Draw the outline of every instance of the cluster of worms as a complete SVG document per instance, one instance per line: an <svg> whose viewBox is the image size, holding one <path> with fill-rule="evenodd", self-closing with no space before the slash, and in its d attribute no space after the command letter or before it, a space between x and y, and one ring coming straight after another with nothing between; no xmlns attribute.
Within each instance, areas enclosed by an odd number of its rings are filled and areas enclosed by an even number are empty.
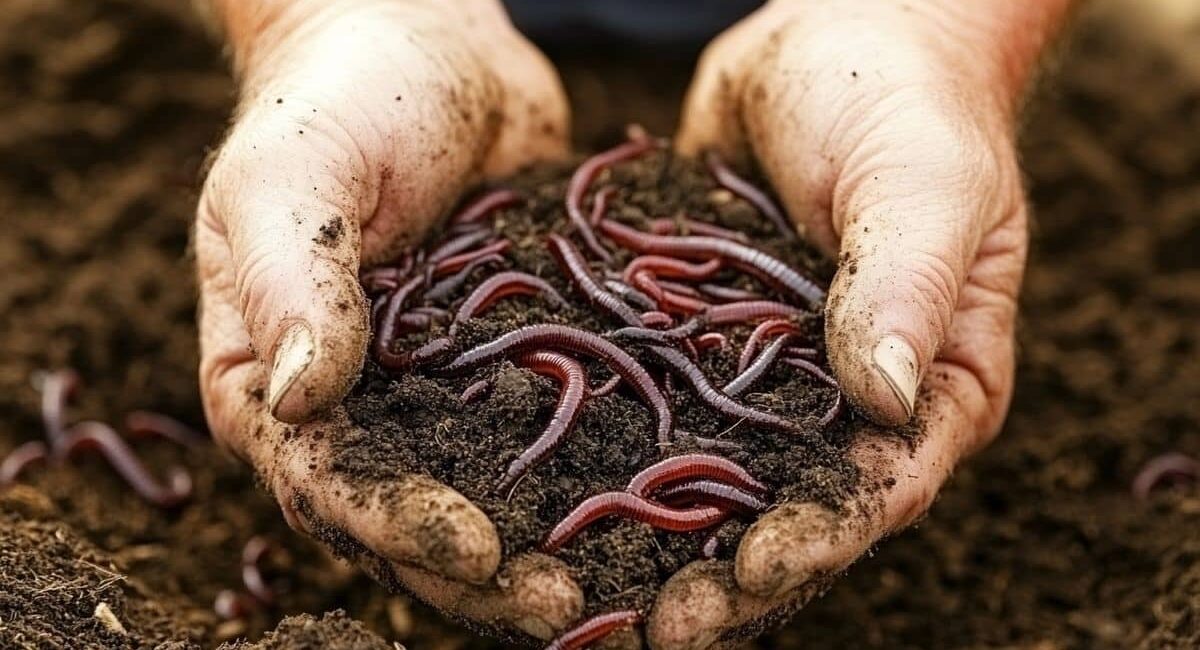
<svg viewBox="0 0 1200 650"><path fill-rule="evenodd" d="M243 548L241 559L241 576L244 589L240 591L229 589L225 589L218 593L214 601L213 608L216 614L226 620L246 617L259 609L273 605L276 600L275 590L269 585L261 566L265 558L275 550L276 546L269 540L260 536L254 536L249 539Z"/></svg>
<svg viewBox="0 0 1200 650"><path fill-rule="evenodd" d="M684 438L705 452L739 446L734 442L698 436L678 428L673 407L677 382L687 386L695 398L733 426L746 425L805 438L814 428L753 406L740 398L780 367L801 372L834 389L835 398L816 424L823 429L843 412L843 398L836 381L818 366L819 351L805 340L800 318L820 311L826 292L816 281L751 243L744 234L683 215L650 219L646 231L616 220L607 213L617 189L609 184L587 195L606 168L664 148L664 142L634 132L628 141L585 160L568 181L565 200L570 236L550 232L543 242L574 293L611 322L612 330L601 334L558 323L528 324L464 352L456 339L462 326L508 296L534 296L553 309L567 304L562 294L542 278L521 271L502 270L511 241L500 236L489 221L493 212L522 203L519 193L505 188L485 193L450 218L445 238L428 249L405 254L397 263L364 271L361 280L373 303L373 357L384 369L443 377L461 376L505 359L559 384L558 402L542 434L510 463L497 483L497 493L510 493L530 470L550 457L571 433L588 401L624 388L640 399L654 415L656 441L665 453ZM554 553L594 521L611 516L633 519L662 530L684 532L710 529L732 517L759 513L770 505L766 487L734 462L710 452L671 457L639 473L625 491L598 494L582 502L544 538L541 550ZM704 161L716 184L755 207L788 240L797 238L783 213L765 193L735 173L713 152ZM736 374L722 381L703 370L700 356L732 345L722 328L754 328L739 352ZM611 630L636 623L636 612L615 612L590 620L553 643L552 648L579 648ZM486 378L469 385L460 397L466 406L487 396L492 382ZM490 267L495 271L449 309L477 269ZM430 329L437 322L444 333L402 349L401 340ZM593 384L582 360L596 360L613 374ZM758 291L731 285L728 278L747 276ZM716 554L715 536L703 546L706 557Z"/></svg>
<svg viewBox="0 0 1200 650"><path fill-rule="evenodd" d="M188 500L192 493L192 479L184 468L176 466L168 468L165 479L160 481L149 471L123 437L110 425L101 421L85 420L68 424L67 408L80 384L79 374L72 370L45 372L41 378L41 413L46 441L31 441L18 446L0 462L0 490L15 483L30 466L40 463L64 464L81 453L90 451L98 453L142 499L160 508L172 508ZM133 411L125 417L125 426L128 436L165 439L183 447L192 447L205 442L206 437L174 419L161 414L144 411Z"/></svg>

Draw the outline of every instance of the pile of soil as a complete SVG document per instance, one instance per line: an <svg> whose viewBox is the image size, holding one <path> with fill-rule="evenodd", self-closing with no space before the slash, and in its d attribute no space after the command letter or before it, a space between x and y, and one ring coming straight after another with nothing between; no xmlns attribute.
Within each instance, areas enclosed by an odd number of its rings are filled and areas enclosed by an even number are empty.
<svg viewBox="0 0 1200 650"><path fill-rule="evenodd" d="M1200 456L1195 386L1200 385L1200 261L1200 141L1200 81L1194 60L1170 49L1168 40L1111 7L1153 3L1090 2L1051 85L1041 90L1029 118L1022 147L1035 216L1032 257L1024 296L1017 395L1002 438L959 471L924 523L884 545L784 628L757 641L761 648L1194 648L1200 646L1200 540L1200 492L1164 491L1143 503L1129 496L1128 483L1145 460L1169 449ZM0 454L41 435L33 376L38 369L73 366L86 378L76 413L114 422L134 407L164 411L197 425L202 422L195 379L194 283L185 248L204 148L217 142L232 104L232 87L218 53L183 1L171 0L30 0L7 3L0 20L0 214ZM0 510L0 599L0 646L22 648L47 638L67 647L124 647L92 615L102 599L127 629L129 647L211 648L237 636L257 640L284 615L342 610L380 636L421 650L496 647L382 590L291 533L249 472L214 449L182 450L151 442L138 448L155 469L181 462L192 471L198 491L190 505L167 513L145 506L99 461L30 472L27 489L6 493ZM584 129L575 134L585 151L614 141L622 124L639 120L659 133L669 131L690 60L648 76L609 75L609 59L577 54L561 67ZM232 625L209 612L218 590L238 587L240 547L255 533L270 536L285 547L272 571L283 592L279 606ZM362 635L347 630L324 638L327 647L351 647Z"/></svg>
<svg viewBox="0 0 1200 650"><path fill-rule="evenodd" d="M508 493L496 488L509 463L539 436L557 403L558 383L505 361L459 377L441 378L434 372L390 373L371 361L345 406L363 432L338 439L334 466L353 484L369 481L393 482L404 472L428 473L475 501L496 525L507 556L535 550L545 534L586 498L603 492L621 491L633 475L664 457L701 450L681 433L670 448L658 447L652 411L630 390L622 389L611 395L586 401L578 423L561 447ZM676 377L673 404L679 430L741 447L714 452L736 461L772 489L774 501L817 501L836 510L855 489L858 472L843 454L854 435L849 409L827 427L817 423L837 399L836 391L813 376L780 363L741 398L744 403L796 423L799 433L776 432L718 415ZM604 335L623 325L590 306L552 257L545 243L547 233L572 234L563 203L572 166L545 166L503 181L527 198L522 205L498 211L492 219L494 232L512 242L509 268L541 277L555 287L569 304L557 310L538 297L509 297L478 317L465 321L454 338L459 351L472 349L525 325L558 323ZM686 213L690 218L746 233L754 245L810 276L831 276L832 266L807 247L783 238L752 206L719 187L699 162L657 152L607 170L592 186L616 188L609 205L609 217L643 230L651 218ZM586 614L622 609L648 609L663 581L696 558L711 530L685 534L658 532L646 524L615 518L590 526L558 552L584 590ZM730 345L700 354L697 363L718 387L734 377L741 348L754 323L715 330L728 333ZM796 345L824 347L823 317L810 310L796 321L803 332ZM730 558L748 523L732 519L720 527L720 557ZM751 290L767 298L783 300L739 271L727 270L712 281ZM458 294L432 305L452 308L496 268L479 269ZM491 394L467 406L458 398L465 388L478 380L492 381ZM402 340L398 348L411 349L447 333L438 325ZM586 363L591 385L601 384L613 373L601 362ZM658 377L663 373L637 344L621 343ZM610 270L622 269L634 254L615 250Z"/></svg>

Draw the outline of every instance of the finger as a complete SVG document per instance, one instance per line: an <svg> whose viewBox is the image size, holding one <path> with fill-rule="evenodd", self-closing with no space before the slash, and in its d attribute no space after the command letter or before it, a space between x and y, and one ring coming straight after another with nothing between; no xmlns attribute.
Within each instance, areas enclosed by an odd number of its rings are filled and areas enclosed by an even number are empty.
<svg viewBox="0 0 1200 650"><path fill-rule="evenodd" d="M226 291L231 288L254 355L270 369L265 402L271 414L284 421L299 422L332 408L345 394L360 369L368 337L366 301L357 279L360 241L359 218L364 208L366 186L352 181L350 176L366 178L361 163L334 143L292 117L252 112L242 120L223 148L208 178L198 214L197 244L202 276L219 274L218 259L232 272Z"/></svg>

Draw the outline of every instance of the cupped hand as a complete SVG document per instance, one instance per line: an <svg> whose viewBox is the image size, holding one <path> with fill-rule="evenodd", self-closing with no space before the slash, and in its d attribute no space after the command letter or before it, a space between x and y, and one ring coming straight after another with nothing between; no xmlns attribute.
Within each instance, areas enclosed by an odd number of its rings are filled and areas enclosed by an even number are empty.
<svg viewBox="0 0 1200 650"><path fill-rule="evenodd" d="M353 425L338 405L361 370L369 335L367 305L358 280L360 265L382 262L417 240L481 176L507 173L532 160L566 153L567 107L556 75L541 55L516 33L496 0L445 3L433 0L372 1L228 0L213 3L230 43L241 88L241 101L230 134L214 160L199 203L195 239L201 294L201 386L208 423L219 441L253 466L295 527L333 545L388 584L405 587L458 615L547 637L578 616L583 596L562 565L546 558L518 557L501 567L498 535L486 516L460 494L427 478L399 474L387 485L359 486L332 469L332 444Z"/></svg>
<svg viewBox="0 0 1200 650"><path fill-rule="evenodd" d="M1015 146L1015 118L1021 94L1043 44L1065 18L1067 0L992 3L811 0L774 1L720 37L705 52L686 101L678 146L688 154L712 147L729 155L754 155L805 237L839 261L826 307L828 359L853 405L876 424L892 426L914 421L918 434L909 437L879 428L863 433L850 451L862 471L856 497L835 512L814 503L787 503L764 516L744 536L733 563L697 562L668 581L649 620L648 639L655 649L699 648L754 632L757 624L801 605L879 539L904 527L924 513L958 461L996 436L1010 401L1014 367L1014 322L1026 251L1026 210Z"/></svg>

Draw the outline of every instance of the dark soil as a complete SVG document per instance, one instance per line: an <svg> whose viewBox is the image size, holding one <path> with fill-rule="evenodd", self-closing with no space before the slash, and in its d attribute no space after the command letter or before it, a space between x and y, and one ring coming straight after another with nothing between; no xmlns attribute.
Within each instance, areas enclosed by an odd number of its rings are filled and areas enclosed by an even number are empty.
<svg viewBox="0 0 1200 650"><path fill-rule="evenodd" d="M535 550L544 535L586 497L623 488L634 474L668 455L699 450L686 438L666 451L657 446L652 412L629 390L586 402L577 428L547 462L535 468L510 494L495 489L508 464L540 434L556 405L558 384L505 361L461 377L442 379L420 373L397 376L371 364L346 402L351 418L365 430L339 441L335 467L355 480L395 481L398 472L430 473L477 503L497 526L506 555ZM680 430L742 446L738 451L722 452L773 488L777 500L815 500L836 509L853 490L858 471L842 454L852 437L849 416L823 429L816 423L836 399L835 391L811 376L780 364L765 381L748 391L743 401L801 425L801 435L767 431L724 418L698 400L687 386L677 379L674 408ZM586 304L544 245L547 232L570 233L562 201L572 166L536 169L504 182L530 198L523 205L496 213L494 230L514 243L507 255L513 269L537 275L554 285L570 305L554 311L538 298L505 299L480 317L466 321L456 337L459 348L465 351L526 325L552 322L604 333L623 325ZM690 217L748 233L758 246L811 275L833 270L806 247L788 244L750 205L720 189L698 162L658 153L613 168L593 185L617 187L608 215L641 229L649 218L686 212ZM568 563L584 590L587 612L649 608L664 580L697 557L709 531L684 535L655 531L650 525L617 519L592 526L556 554ZM737 356L753 325L725 329L732 345L700 355L699 363L718 386L736 376ZM822 318L813 311L801 323L803 345L823 346ZM468 407L458 397L467 386L481 378L495 382L491 394ZM725 554L730 556L747 524L731 520L722 527ZM743 273L728 271L713 280L772 296L765 287L754 287ZM601 363L587 364L592 386L601 384L613 373ZM431 332L410 336L401 347L411 348L445 333L437 326ZM493 270L480 269L464 289L467 293ZM620 270L632 255L621 251L611 269ZM447 308L461 300L464 292L439 305Z"/></svg>
<svg viewBox="0 0 1200 650"><path fill-rule="evenodd" d="M1194 55L1098 2L1092 3L1058 72L1034 104L1022 144L1036 220L1024 305L1017 393L1008 427L999 441L960 471L922 525L886 543L786 627L758 641L762 648L1194 648L1200 646L1200 492L1167 490L1142 503L1129 497L1128 484L1144 460L1170 449L1200 456L1198 321L1200 310L1200 93ZM196 181L206 148L218 141L231 105L231 87L216 49L193 18L187 2L168 0L97 0L93 2L14 2L0 15L0 344L0 453L41 435L32 376L39 369L73 365L86 377L77 415L115 421L132 408L153 408L199 424L192 275L186 249ZM239 636L257 640L284 615L343 610L382 637L419 649L496 647L381 589L290 533L249 472L213 448L184 452L160 443L138 444L153 468L186 464L197 482L197 498L174 513L163 513L140 502L98 461L29 473L29 486L0 497L0 648L212 647ZM645 75L609 74L607 65L578 54L563 67L569 91L580 100L577 139L587 150L613 141L621 124L636 120L661 133L670 129L688 63ZM285 592L278 607L241 622L221 622L208 611L218 590L238 586L238 553L255 533L273 537L285 547L271 573ZM119 639L92 616L99 601L105 602L128 631ZM357 628L319 641L334 649L367 642ZM312 625L293 617L275 639L286 639ZM549 385L537 380L539 401L550 399ZM346 629L336 617L319 630Z"/></svg>

